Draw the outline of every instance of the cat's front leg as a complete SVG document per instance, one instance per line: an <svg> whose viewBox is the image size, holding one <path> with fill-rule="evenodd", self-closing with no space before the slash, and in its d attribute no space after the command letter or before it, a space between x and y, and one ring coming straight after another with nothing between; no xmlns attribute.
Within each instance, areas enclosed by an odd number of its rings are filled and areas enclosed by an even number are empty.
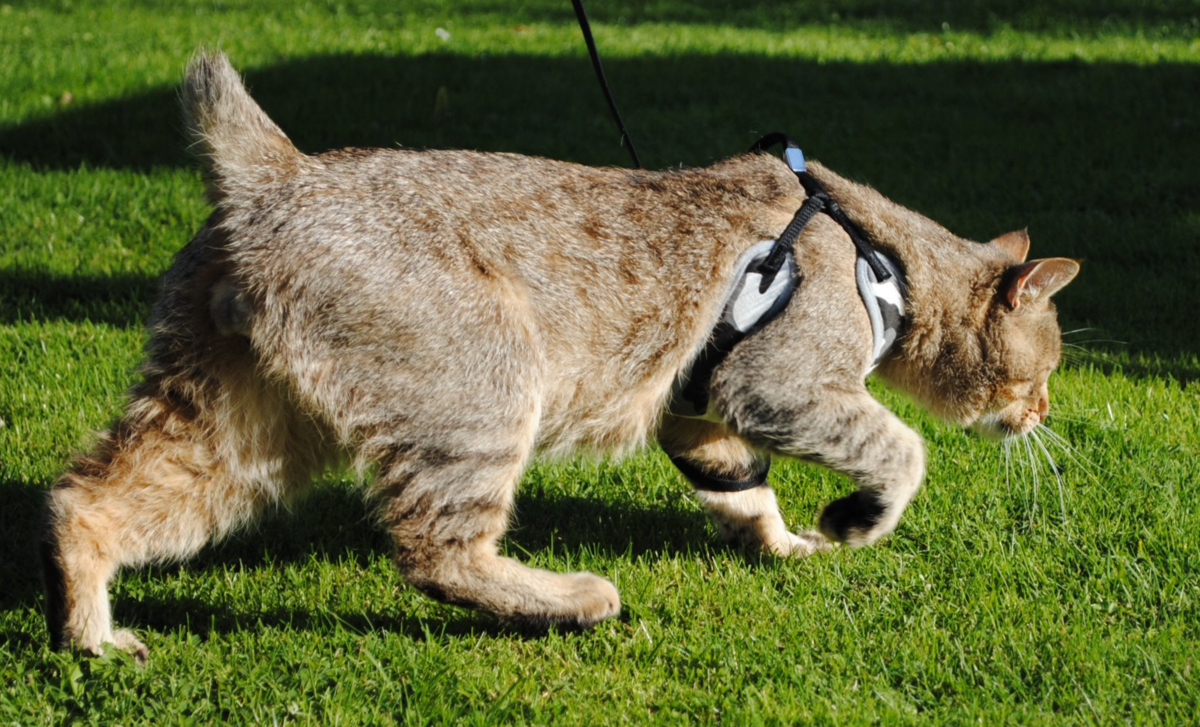
<svg viewBox="0 0 1200 727"><path fill-rule="evenodd" d="M854 546L869 545L893 530L924 477L925 460L924 447L920 436L870 396L865 387L828 386L764 393L745 388L717 402L733 429L754 444L781 454L814 461L854 478L859 490L826 506L819 519L819 530L828 539Z"/></svg>
<svg viewBox="0 0 1200 727"><path fill-rule="evenodd" d="M818 531L812 530L796 533L791 532L785 525L774 493L768 484L753 489L736 492L724 492L696 488L696 494L724 540L787 557L805 557L814 553L829 550L834 544Z"/></svg>
<svg viewBox="0 0 1200 727"><path fill-rule="evenodd" d="M817 531L794 534L785 526L773 489L766 483L769 460L757 453L746 441L720 424L707 421L681 418L667 415L659 432L659 441L664 450L694 487L698 499L709 515L723 540L783 556L802 557L831 547L831 543Z"/></svg>

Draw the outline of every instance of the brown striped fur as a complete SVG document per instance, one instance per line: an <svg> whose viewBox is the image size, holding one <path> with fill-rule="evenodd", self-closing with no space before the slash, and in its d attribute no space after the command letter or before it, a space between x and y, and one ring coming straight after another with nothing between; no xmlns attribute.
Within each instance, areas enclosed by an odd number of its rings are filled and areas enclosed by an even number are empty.
<svg viewBox="0 0 1200 727"><path fill-rule="evenodd" d="M52 490L42 548L53 641L96 653L108 642L144 658L145 646L111 624L106 584L120 566L184 557L302 489L330 461L349 458L369 477L380 520L395 538L397 566L415 587L436 598L481 609L513 621L588 626L620 612L617 590L597 575L541 572L498 554L517 483L530 457L582 451L625 453L656 435L666 451L728 476L742 475L760 450L807 458L853 475L860 490L826 508L817 531L794 535L785 527L771 489L698 495L724 536L781 554L806 555L835 543L868 544L893 528L924 474L921 439L869 396L863 384L870 357L870 326L853 281L854 248L828 218L816 218L798 241L797 256L804 282L783 315L737 347L715 374L711 393L724 425L663 417L672 380L706 342L737 256L754 243L777 236L804 198L788 167L765 155L742 156L705 168L658 172L598 169L524 156L453 151L347 150L304 156L252 101L224 56L200 54L189 68L182 95L216 211L169 269L151 318L147 360L124 417ZM1045 378L1058 360L1058 331L1048 296L1074 275L1073 262L1056 259L1020 266L1028 238L1008 236L990 245L971 243L814 163L812 171L877 242L901 261L908 278L912 325L880 372L950 418L1017 433L1044 410Z"/></svg>

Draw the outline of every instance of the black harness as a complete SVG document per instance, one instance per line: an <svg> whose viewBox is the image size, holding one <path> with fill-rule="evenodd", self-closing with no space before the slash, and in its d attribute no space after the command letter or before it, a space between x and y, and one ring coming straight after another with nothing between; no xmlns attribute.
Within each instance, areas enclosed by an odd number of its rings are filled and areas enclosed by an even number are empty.
<svg viewBox="0 0 1200 727"><path fill-rule="evenodd" d="M757 276L759 294L767 294L782 269L794 260L794 244L803 230L816 214L825 212L844 229L857 249L860 260L868 266L876 281L886 281L893 277L892 269L883 262L862 233L816 179L807 173L803 153L793 139L785 134L776 132L760 138L751 148L752 153L761 153L776 145L783 145L783 158L807 194L807 199L764 257L752 259L751 266L740 272L749 280L749 273ZM745 327L722 320L712 333L706 346L673 392L671 411L683 416L709 417L709 385L712 373L737 343L763 327L786 306L798 282L798 272L797 279L771 293L768 301L758 308L761 315L753 325ZM672 456L671 461L698 490L725 492L743 491L766 485L770 462L769 456L756 457L747 476L735 479L704 470L682 457ZM607 83L581 0L572 0L596 75L635 167L642 166ZM859 271L861 289L863 272Z"/></svg>
<svg viewBox="0 0 1200 727"><path fill-rule="evenodd" d="M875 250L866 239L864 234L829 195L823 186L807 172L804 155L795 141L789 136L780 132L775 132L763 136L750 147L750 153L763 153L772 146L783 144L783 158L806 192L808 199L797 211L792 220L778 238L770 255L759 269L765 273L777 272L787 254L792 253L798 236L816 214L825 212L844 229L857 249L859 256L866 260L879 280L888 280L892 275L890 269L880 261Z"/></svg>
<svg viewBox="0 0 1200 727"><path fill-rule="evenodd" d="M807 172L803 153L794 140L785 134L776 132L762 137L749 149L753 153L762 153L774 145L783 145L783 158L807 194L807 199L762 259L755 262L746 272L758 275L758 293L766 293L789 260L794 260L796 241L809 222L819 213L824 212L844 229L877 280L885 281L893 277L892 268L884 263L864 235L820 183ZM712 373L726 358L737 343L761 329L783 309L794 292L796 285L789 285L753 327L743 330L722 319L709 337L709 341L673 393L669 410L676 415L708 419L709 389ZM708 471L679 456L670 456L671 461L696 489L721 492L738 492L766 485L770 462L769 457L757 457L746 477L736 479Z"/></svg>

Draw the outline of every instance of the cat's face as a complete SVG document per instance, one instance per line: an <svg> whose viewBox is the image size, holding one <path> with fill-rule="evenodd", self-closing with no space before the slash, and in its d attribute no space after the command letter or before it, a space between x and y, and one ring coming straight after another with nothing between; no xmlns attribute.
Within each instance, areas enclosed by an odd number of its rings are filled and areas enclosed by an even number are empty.
<svg viewBox="0 0 1200 727"><path fill-rule="evenodd" d="M942 347L930 369L889 372L908 390L916 394L932 412L993 439L1028 434L1050 414L1049 378L1061 357L1061 333L1051 296L1070 282L1080 269L1076 260L1053 258L1023 262L1029 245L1027 234L1013 232L991 243L1004 251L981 278L976 314L964 316L964 322L948 327Z"/></svg>
<svg viewBox="0 0 1200 727"><path fill-rule="evenodd" d="M1048 378L1057 366L1061 355L1061 335L1052 303L1045 300L1029 306L1029 310L1001 311L984 333L983 369L986 373L987 396L972 423L972 428L983 435L996 438L1028 434L1050 414Z"/></svg>
<svg viewBox="0 0 1200 727"><path fill-rule="evenodd" d="M1048 378L1059 363L1061 352L1061 334L1051 296L1071 281L1079 271L1078 262L1064 258L1050 258L1015 264L1006 269L1000 278L979 338L979 373L977 381L982 395L976 397L975 411L967 412L970 426L983 435L998 438L1028 434L1050 414Z"/></svg>

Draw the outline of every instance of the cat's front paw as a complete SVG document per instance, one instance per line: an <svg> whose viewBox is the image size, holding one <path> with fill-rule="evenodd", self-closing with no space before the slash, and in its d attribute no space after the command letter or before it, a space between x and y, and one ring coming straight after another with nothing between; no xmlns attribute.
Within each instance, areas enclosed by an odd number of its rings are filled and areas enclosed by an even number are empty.
<svg viewBox="0 0 1200 727"><path fill-rule="evenodd" d="M827 552L835 547L836 543L832 542L820 532L810 530L798 534L787 532L782 540L764 543L764 548L774 554L782 557L801 558L809 556L819 552Z"/></svg>
<svg viewBox="0 0 1200 727"><path fill-rule="evenodd" d="M826 506L819 519L818 528L822 535L832 541L855 547L870 545L891 530L894 525L887 516L887 508L875 493L864 490L859 490Z"/></svg>
<svg viewBox="0 0 1200 727"><path fill-rule="evenodd" d="M99 657L104 655L109 648L115 648L129 654L138 665L145 665L148 658L148 649L136 636L132 631L125 629L117 629L111 633L111 637L89 643L78 641L74 642L74 648L84 655L91 657Z"/></svg>
<svg viewBox="0 0 1200 727"><path fill-rule="evenodd" d="M148 649L136 636L132 631L125 629L119 629L114 632L113 637L112 645L121 650L129 654L138 664L143 666L147 663L148 657Z"/></svg>

